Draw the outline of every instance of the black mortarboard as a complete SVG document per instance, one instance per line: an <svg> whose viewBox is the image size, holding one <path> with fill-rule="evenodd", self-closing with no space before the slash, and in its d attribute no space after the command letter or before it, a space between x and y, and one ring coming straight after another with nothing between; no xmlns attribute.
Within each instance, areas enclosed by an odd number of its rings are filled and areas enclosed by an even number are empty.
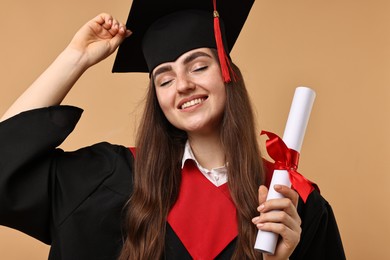
<svg viewBox="0 0 390 260"><path fill-rule="evenodd" d="M213 0L133 0L126 25L133 33L130 37L126 38L119 48L113 67L113 72L150 72L158 65L165 62L173 61L185 52L193 49L203 47L218 48L215 38L214 30L216 21L213 16L218 13L223 23L221 25L222 37L227 54L230 52L243 26L253 4L254 0L218 0L215 8L215 1L213 7Z"/></svg>

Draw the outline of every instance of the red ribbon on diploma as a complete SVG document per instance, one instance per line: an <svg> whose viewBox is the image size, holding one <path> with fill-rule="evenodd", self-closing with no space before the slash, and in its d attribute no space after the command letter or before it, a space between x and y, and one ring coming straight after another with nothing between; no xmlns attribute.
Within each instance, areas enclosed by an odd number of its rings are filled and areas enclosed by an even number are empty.
<svg viewBox="0 0 390 260"><path fill-rule="evenodd" d="M318 186L314 183L307 179L297 171L299 159L299 152L289 148L287 146L280 137L273 133L266 131L262 131L261 135L266 134L269 138L266 142L266 148L269 155L275 162L274 167L275 170L288 170L289 176L292 186L298 193L305 203L312 190L316 189L319 191Z"/></svg>

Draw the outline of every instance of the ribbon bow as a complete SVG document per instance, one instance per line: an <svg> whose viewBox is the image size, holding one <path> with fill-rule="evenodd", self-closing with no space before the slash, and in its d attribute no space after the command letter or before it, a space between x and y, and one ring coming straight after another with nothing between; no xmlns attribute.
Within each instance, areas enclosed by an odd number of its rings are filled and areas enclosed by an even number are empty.
<svg viewBox="0 0 390 260"><path fill-rule="evenodd" d="M261 135L266 134L269 138L266 142L266 148L269 155L275 162L274 165L274 169L279 170L288 170L289 176L292 186L298 193L305 203L310 193L315 189L319 190L318 186L314 183L307 179L297 171L299 159L299 152L289 148L287 146L280 137L273 133L265 131L261 131Z"/></svg>

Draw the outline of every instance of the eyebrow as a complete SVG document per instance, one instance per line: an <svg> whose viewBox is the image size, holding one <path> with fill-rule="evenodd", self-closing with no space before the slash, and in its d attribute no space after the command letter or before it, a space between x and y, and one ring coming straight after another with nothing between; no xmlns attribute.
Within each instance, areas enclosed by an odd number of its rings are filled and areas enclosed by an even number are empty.
<svg viewBox="0 0 390 260"><path fill-rule="evenodd" d="M184 65L185 65L196 59L200 57L207 57L212 58L212 56L206 53L201 51L199 51L192 53L186 57L182 63ZM153 77L155 78L160 74L172 70L172 66L170 65L166 65L156 69L157 70L153 73Z"/></svg>
<svg viewBox="0 0 390 260"><path fill-rule="evenodd" d="M163 66L157 69L156 70L153 74L153 77L155 80L158 75L168 71L171 71L172 69L173 68L169 65L165 65L167 66Z"/></svg>

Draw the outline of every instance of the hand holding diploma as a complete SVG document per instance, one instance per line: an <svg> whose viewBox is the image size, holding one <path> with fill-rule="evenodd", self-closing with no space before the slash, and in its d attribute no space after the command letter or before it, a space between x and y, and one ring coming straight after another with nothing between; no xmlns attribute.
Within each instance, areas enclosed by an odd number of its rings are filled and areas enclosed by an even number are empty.
<svg viewBox="0 0 390 260"><path fill-rule="evenodd" d="M271 255L276 254L280 256L289 252L289 246L294 246L293 250L299 242L300 230L300 219L295 208L299 199L294 190L290 189L292 185L305 202L310 192L314 189L314 185L297 172L298 161L303 139L311 110L315 97L315 92L309 88L303 87L298 87L295 92L282 141L278 136L268 132L262 132L268 135L267 148L268 153L275 161L275 168L266 200L263 196L267 195L267 190L263 185L259 190L259 201L263 202L259 208L259 210L262 214L254 219L253 223L258 223L275 222L270 224L260 224L260 229L256 240L255 247L265 253L270 254L266 257L273 258ZM283 245L278 247L280 252L274 252L280 235L284 241ZM282 221L277 220L282 218Z"/></svg>

